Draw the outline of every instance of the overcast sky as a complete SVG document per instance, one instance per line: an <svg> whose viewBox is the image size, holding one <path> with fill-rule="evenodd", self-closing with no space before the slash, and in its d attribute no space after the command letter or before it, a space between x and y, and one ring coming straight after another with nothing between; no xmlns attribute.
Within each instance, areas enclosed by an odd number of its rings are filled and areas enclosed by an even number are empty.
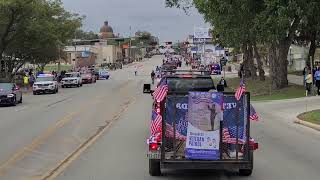
<svg viewBox="0 0 320 180"><path fill-rule="evenodd" d="M160 37L160 41L162 42L170 40L176 41L177 40L185 40L188 34L192 34L195 26L208 27L204 22L202 16L195 10L191 11L190 15L186 15L182 10L174 8L165 8L165 0L63 0L66 9L86 16L86 18L83 29L89 31L98 32L100 28L105 20L109 21L109 25L113 27L115 34L120 33L121 36L129 36L130 32L130 25L132 28L132 34L138 30L146 30L153 33L155 35Z"/></svg>

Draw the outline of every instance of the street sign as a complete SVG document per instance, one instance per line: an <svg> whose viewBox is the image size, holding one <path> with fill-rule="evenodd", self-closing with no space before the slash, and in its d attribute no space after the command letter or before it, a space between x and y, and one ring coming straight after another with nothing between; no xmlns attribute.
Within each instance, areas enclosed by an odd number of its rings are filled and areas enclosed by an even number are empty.
<svg viewBox="0 0 320 180"><path fill-rule="evenodd" d="M194 38L203 39L207 39L211 38L211 36L209 32L210 30L209 28L195 27L194 30Z"/></svg>

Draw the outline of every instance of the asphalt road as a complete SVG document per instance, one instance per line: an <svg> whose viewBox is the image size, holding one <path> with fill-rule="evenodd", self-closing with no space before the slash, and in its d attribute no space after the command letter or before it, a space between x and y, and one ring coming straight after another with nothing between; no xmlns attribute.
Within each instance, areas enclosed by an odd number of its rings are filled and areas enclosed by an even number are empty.
<svg viewBox="0 0 320 180"><path fill-rule="evenodd" d="M152 102L150 96L142 94L142 84L149 81L150 70L160 63L161 57L155 57L145 62L137 77L133 77L133 65L112 73L111 79L107 81L99 81L94 85L86 85L82 88L66 89L61 89L59 94L55 95L25 96L23 104L15 107L6 107L0 108L0 180L38 179L54 168L80 145L97 132L103 127L108 126L107 130L87 149L81 154L77 154L65 167L60 175L55 179L62 180L119 180L128 179L132 180L157 179L223 179L292 180L314 180L320 177L319 167L320 161L319 151L320 147L320 133L314 130L293 123L297 114L306 110L320 109L319 97L280 101L254 103L260 117L260 122L254 123L252 130L253 137L260 142L260 149L255 153L254 170L252 177L238 177L234 172L200 171L166 171L162 177L150 177L148 173L148 161L146 157L147 147L146 140L149 134L150 111Z"/></svg>
<svg viewBox="0 0 320 180"><path fill-rule="evenodd" d="M297 115L305 110L320 109L319 97L306 98L280 101L275 101L254 103L260 117L260 121L252 124L252 135L260 144L260 149L255 152L254 171L251 177L239 177L235 172L203 171L175 171L165 170L163 177L151 177L148 173L148 160L146 157L147 147L146 140L149 135L149 126L151 98L147 95L138 95L136 100L110 130L106 133L92 146L88 149L60 174L57 180L76 180L80 179L93 180L102 180L106 179L115 180L131 179L129 180L178 179L189 180L202 179L245 179L268 180L314 180L319 179L320 175L319 167L320 163L320 157L319 153L320 145L320 132L293 123Z"/></svg>
<svg viewBox="0 0 320 180"><path fill-rule="evenodd" d="M80 88L74 88L60 89L58 94L34 96L30 94L23 96L23 103L13 107L0 107L0 180L38 179L53 169L64 159L82 144L97 133L101 128L107 126L112 122L116 121L126 111L129 106L142 97L142 85L151 72L151 69L146 69L142 67L137 77L134 78L133 65L129 65L123 69L111 72L111 79L98 81L96 84L85 85ZM146 66L151 63L153 68L154 62L146 61ZM144 70L149 73L143 74ZM161 62L157 60L155 63Z"/></svg>

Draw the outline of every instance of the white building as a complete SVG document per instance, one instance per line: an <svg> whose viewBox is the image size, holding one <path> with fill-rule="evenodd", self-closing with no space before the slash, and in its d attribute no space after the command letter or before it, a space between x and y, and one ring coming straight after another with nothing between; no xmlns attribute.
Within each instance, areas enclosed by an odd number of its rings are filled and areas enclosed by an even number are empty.
<svg viewBox="0 0 320 180"><path fill-rule="evenodd" d="M76 65L78 60L85 57L88 54L95 54L96 58L94 64L98 66L102 64L109 63L114 63L117 61L122 59L122 48L118 46L112 45L108 45L106 41L102 41L98 42L95 42L94 45L83 45L67 46L65 47L65 51L67 54L68 62L74 65Z"/></svg>
<svg viewBox="0 0 320 180"><path fill-rule="evenodd" d="M288 54L288 69L298 71L303 70L304 66L305 67L307 59L308 59L308 53L309 49L308 47L293 45L291 45Z"/></svg>

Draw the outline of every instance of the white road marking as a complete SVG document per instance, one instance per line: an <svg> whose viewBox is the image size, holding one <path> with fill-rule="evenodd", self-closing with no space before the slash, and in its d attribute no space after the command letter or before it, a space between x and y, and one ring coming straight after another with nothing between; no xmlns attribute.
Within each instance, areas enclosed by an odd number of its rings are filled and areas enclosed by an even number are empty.
<svg viewBox="0 0 320 180"><path fill-rule="evenodd" d="M28 106L23 106L23 107L16 109L15 108L15 112L23 111L24 110L28 108Z"/></svg>

